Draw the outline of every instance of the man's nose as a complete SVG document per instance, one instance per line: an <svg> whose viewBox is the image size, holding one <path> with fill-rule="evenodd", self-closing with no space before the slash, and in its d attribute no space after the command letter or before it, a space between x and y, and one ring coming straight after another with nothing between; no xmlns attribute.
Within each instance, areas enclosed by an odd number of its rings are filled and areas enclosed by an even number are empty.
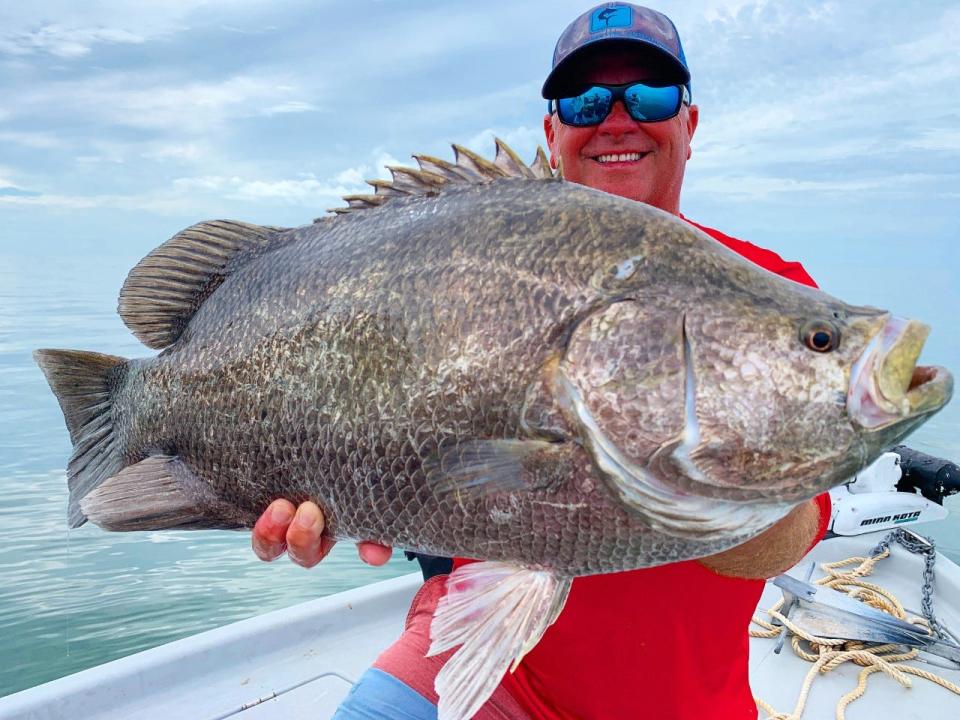
<svg viewBox="0 0 960 720"><path fill-rule="evenodd" d="M598 131L604 134L620 135L636 131L638 124L628 113L623 102L618 99L613 105L609 114L599 126Z"/></svg>

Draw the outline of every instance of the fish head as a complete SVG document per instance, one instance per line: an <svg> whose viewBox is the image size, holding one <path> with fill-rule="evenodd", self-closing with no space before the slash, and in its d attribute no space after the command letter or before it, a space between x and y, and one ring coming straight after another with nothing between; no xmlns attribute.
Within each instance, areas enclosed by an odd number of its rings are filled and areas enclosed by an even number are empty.
<svg viewBox="0 0 960 720"><path fill-rule="evenodd" d="M684 316L686 366L684 438L662 456L664 474L689 491L737 501L797 502L842 483L910 433L951 399L953 378L945 368L918 366L917 362L930 329L921 322L896 317L880 309L848 305L824 293L776 279L753 296L730 296L707 311L691 308Z"/></svg>
<svg viewBox="0 0 960 720"><path fill-rule="evenodd" d="M780 515L797 503L844 482L944 406L951 398L953 379L945 368L916 365L929 329L920 322L898 318L883 310L849 305L818 290L787 281L743 262L728 268L723 281L702 280L675 294L621 293L615 300L592 311L574 330L559 369L556 392L563 395L567 415L577 427L600 472L625 502L648 510L652 501L662 503L657 521L685 512L682 528L703 527L714 511L709 502L776 506Z"/></svg>

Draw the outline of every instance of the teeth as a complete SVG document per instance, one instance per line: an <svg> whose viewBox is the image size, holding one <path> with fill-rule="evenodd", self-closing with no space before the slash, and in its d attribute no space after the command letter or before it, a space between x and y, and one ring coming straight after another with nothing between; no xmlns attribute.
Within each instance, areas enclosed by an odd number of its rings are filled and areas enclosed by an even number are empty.
<svg viewBox="0 0 960 720"><path fill-rule="evenodd" d="M638 160L642 157L642 153L637 153L608 154L601 155L596 158L597 161L602 163L611 162L619 162L634 161Z"/></svg>

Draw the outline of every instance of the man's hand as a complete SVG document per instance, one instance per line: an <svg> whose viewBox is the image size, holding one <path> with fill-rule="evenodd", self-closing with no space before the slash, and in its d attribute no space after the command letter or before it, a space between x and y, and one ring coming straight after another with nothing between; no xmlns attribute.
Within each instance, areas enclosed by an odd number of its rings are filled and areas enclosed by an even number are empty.
<svg viewBox="0 0 960 720"><path fill-rule="evenodd" d="M313 502L304 502L297 508L287 500L279 499L271 503L256 522L252 535L252 547L257 556L263 561L273 561L286 551L293 562L307 568L315 566L329 553L336 541L323 535L324 517L319 507ZM357 546L361 560L377 567L384 564L391 558L392 548L372 542L359 542Z"/></svg>
<svg viewBox="0 0 960 720"><path fill-rule="evenodd" d="M726 551L700 559L701 563L719 574L738 577L762 579L776 576L797 563L813 543L819 525L819 508L815 500L799 506L772 527L747 542ZM273 561L286 551L293 562L304 567L312 567L321 561L333 547L335 541L323 535L324 521L322 513L314 502L306 502L296 508L288 500L280 499L271 503L258 520L253 530L252 541L254 551L263 561ZM392 548L374 542L361 542L356 545L361 559L368 564L378 566L385 564L391 558Z"/></svg>
<svg viewBox="0 0 960 720"><path fill-rule="evenodd" d="M795 508L786 516L761 534L742 544L723 552L700 559L701 563L718 574L744 578L765 579L777 576L799 562L814 542L819 527L820 511L815 499Z"/></svg>

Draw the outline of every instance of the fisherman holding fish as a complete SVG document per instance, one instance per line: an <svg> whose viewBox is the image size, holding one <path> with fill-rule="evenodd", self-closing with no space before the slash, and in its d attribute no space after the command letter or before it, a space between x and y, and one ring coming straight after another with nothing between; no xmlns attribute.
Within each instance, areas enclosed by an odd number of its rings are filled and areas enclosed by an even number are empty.
<svg viewBox="0 0 960 720"><path fill-rule="evenodd" d="M645 718L746 720L758 717L748 680L748 624L767 579L794 565L824 533L830 516L829 496L825 493L799 507L763 533L738 547L701 559L615 574L578 578L560 617L513 673L509 673L476 718ZM698 124L698 107L691 102L690 75L677 31L665 14L627 3L606 3L584 13L570 24L559 39L542 95L550 102L543 124L553 168L561 164L565 179L680 214L680 192L691 141ZM429 578L415 599L405 633L360 680L335 718L436 718L434 677L449 654L427 658L430 620L444 587L445 575ZM309 501L296 508L286 500L277 500L265 511L254 530L253 545L260 558L272 561L286 550L294 562L309 568L326 556L334 542L321 534L325 523L318 507ZM772 252L687 220L723 244L770 271L797 282L816 287L800 263L785 261ZM374 543L359 543L360 557L374 566L387 562L391 549Z"/></svg>
<svg viewBox="0 0 960 720"><path fill-rule="evenodd" d="M224 220L196 223L154 250L131 270L120 293L118 313L133 333L159 354L130 359L88 351L41 349L34 354L62 408L74 447L67 469L69 524L117 531L253 527L256 554L270 560L286 550L301 565L315 566L337 539L363 540L361 556L381 565L395 546L455 559L451 574L431 576L418 593L401 637L356 684L337 718L756 718L747 669L747 625L766 579L795 564L823 533L830 513L825 491L845 482L944 406L954 383L947 369L916 365L929 327L875 308L853 306L818 290L800 265L686 220L679 213L680 188L698 118L683 50L671 20L651 9L609 2L580 16L561 35L543 91L550 107L544 123L552 164L541 150L530 167L499 140L494 161L455 145L456 162L415 154L419 168L391 168L394 178L309 226L281 228Z"/></svg>

